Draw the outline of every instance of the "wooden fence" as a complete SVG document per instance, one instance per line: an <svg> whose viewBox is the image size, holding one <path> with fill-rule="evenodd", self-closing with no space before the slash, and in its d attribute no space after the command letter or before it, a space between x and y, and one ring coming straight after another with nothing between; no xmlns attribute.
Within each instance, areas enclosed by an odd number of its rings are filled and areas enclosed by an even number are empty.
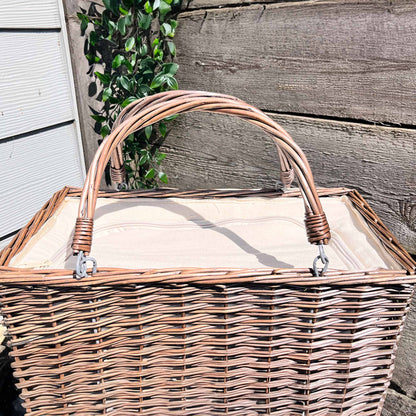
<svg viewBox="0 0 416 416"><path fill-rule="evenodd" d="M183 10L180 14L176 38L179 86L183 89L199 89L233 94L262 109L287 130L304 150L311 163L317 184L323 186L346 186L358 189L410 252L416 254L416 170L415 165L416 121L416 7L413 0L319 0L307 1L239 0L183 0ZM164 168L169 178L169 185L182 188L247 187L274 186L278 177L277 155L270 139L261 132L240 121L228 117L198 113L182 116L176 121L162 146L167 155ZM399 350L393 384L384 409L384 416L416 415L416 351L416 311L409 316ZM81 45L78 24L73 13L69 18L72 43ZM92 129L85 132L88 137L86 151L90 159L97 144ZM84 73L75 74L86 96L88 81ZM83 49L74 52L74 59L79 66ZM66 0L72 6L85 0ZM87 100L81 99L80 108L86 108ZM88 114L83 114L82 118L88 121Z"/></svg>

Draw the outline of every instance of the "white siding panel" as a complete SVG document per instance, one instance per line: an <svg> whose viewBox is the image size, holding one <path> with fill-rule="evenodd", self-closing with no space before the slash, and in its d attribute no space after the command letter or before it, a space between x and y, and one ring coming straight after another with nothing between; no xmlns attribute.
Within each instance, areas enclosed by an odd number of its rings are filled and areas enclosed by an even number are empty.
<svg viewBox="0 0 416 416"><path fill-rule="evenodd" d="M58 0L0 0L0 28L60 28L61 26L58 5Z"/></svg>
<svg viewBox="0 0 416 416"><path fill-rule="evenodd" d="M14 237L14 235L11 236L0 241L0 250L1 250L9 244ZM1 318L0 316L0 320L1 322ZM1 328L0 331L1 333Z"/></svg>
<svg viewBox="0 0 416 416"><path fill-rule="evenodd" d="M1 53L0 58L0 139L12 136L74 119L71 85L65 54L65 46L61 32L7 32L0 32Z"/></svg>
<svg viewBox="0 0 416 416"><path fill-rule="evenodd" d="M83 182L83 168L74 123L66 125L13 140L0 141L0 175L2 179L0 183L0 235L6 235L25 225L30 219L56 191L67 185L82 186Z"/></svg>

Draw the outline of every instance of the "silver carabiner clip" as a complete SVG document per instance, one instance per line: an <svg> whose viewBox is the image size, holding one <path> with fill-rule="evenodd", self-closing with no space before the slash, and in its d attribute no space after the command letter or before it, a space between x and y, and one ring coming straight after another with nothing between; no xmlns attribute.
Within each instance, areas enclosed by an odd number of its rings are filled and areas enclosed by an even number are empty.
<svg viewBox="0 0 416 416"><path fill-rule="evenodd" d="M116 186L115 190L119 192L123 190L128 190L129 188L127 183L125 182L120 182L122 183L117 183Z"/></svg>
<svg viewBox="0 0 416 416"><path fill-rule="evenodd" d="M79 251L77 258L76 269L76 274L78 279L88 277L87 270L87 263L88 261L92 262L92 275L97 272L97 263L95 258L89 256L85 256L84 252L83 251Z"/></svg>
<svg viewBox="0 0 416 416"><path fill-rule="evenodd" d="M329 259L325 252L323 244L319 244L319 255L314 259L313 264L313 269L314 273L317 277L322 275L327 271L329 263ZM318 260L322 261L323 267L321 271L318 270Z"/></svg>

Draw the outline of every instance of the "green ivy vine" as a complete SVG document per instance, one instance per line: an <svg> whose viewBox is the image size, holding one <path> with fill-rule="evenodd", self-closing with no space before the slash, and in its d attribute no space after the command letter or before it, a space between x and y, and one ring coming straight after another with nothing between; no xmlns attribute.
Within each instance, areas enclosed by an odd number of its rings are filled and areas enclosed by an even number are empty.
<svg viewBox="0 0 416 416"><path fill-rule="evenodd" d="M81 22L81 34L85 35L88 27L92 28L87 38L85 55L90 64L89 74L93 79L94 84L98 79L101 89L97 99L103 103L99 111L94 110L91 116L96 122L95 129L104 138L109 134L115 120L123 108L137 99L159 92L178 89L178 83L175 76L179 66L172 61L176 53L176 48L173 40L177 26L176 14L182 0L103 0L103 5L93 2L87 11L82 9L78 16ZM161 163L166 155L159 151L159 145L167 133L167 119L157 124L157 128L149 127L128 137L125 142L123 150L128 181L131 188L151 188L168 181L166 174L161 170Z"/></svg>

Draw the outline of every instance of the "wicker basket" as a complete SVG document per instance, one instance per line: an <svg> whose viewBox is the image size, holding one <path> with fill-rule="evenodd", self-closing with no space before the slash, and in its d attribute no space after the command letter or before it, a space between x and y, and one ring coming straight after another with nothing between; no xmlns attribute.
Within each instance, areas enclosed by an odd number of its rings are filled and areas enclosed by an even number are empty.
<svg viewBox="0 0 416 416"><path fill-rule="evenodd" d="M408 311L415 281L415 264L359 194L349 189L316 189L309 166L302 152L284 130L260 111L233 97L201 92L177 91L155 95L132 104L124 110L116 127L100 147L91 166L83 189L65 188L56 194L0 254L0 300L9 333L14 372L28 415L92 415L99 414L130 415L294 415L325 416L380 415L392 372L397 343ZM207 111L238 116L258 126L271 135L278 147L285 185L289 187L294 171L300 189L282 191L270 190L189 191L163 190L126 192L98 192L100 179L112 152L114 168L121 172L119 145L130 133L174 114L189 111ZM299 258L294 267L250 267L246 265L200 266L209 256L210 247L191 258L197 262L175 266L182 253L162 256L166 266L141 267L140 253L126 258L139 266L122 268L108 253L97 256L98 271L93 256L103 240L115 238L115 234L97 226L117 215L124 218L136 205L142 214L162 212L168 206L205 209L209 212L238 209L238 213L269 206L271 216L261 239L266 241L267 228L283 246L297 236L295 226L307 233L311 245L300 243L290 250ZM339 203L354 226L351 252L370 266L359 269L352 263L347 267L336 266L335 256L343 250L336 243L339 228L345 225L327 210ZM51 230L60 221L69 230L53 234L57 240L73 235L72 248L76 258L63 251L64 264L59 267L43 244L55 245ZM243 248L248 259L262 259L260 251L242 242L242 236L222 223L215 234ZM192 216L183 222L184 229L202 233L190 246L194 251L214 234ZM279 236L273 227L280 206L285 207L289 221L293 217L293 231ZM368 258L366 244L377 248L381 261ZM298 209L306 210L305 227L295 217ZM92 249L93 217L97 205L96 232ZM75 215L69 208L75 204L80 205L74 233ZM171 225L169 237L179 239L179 234ZM115 251L119 263L124 261L124 253ZM44 263L34 265L36 256L43 257ZM250 230L244 223L239 230ZM377 261L389 264L383 268ZM323 210L328 212L329 225ZM329 226L334 230L332 241Z"/></svg>

